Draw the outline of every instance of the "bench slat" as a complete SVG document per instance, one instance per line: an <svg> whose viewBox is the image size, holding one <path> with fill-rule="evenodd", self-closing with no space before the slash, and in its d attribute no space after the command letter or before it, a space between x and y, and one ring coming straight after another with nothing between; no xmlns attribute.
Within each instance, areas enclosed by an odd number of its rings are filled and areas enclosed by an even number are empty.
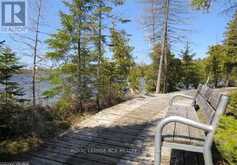
<svg viewBox="0 0 237 165"><path fill-rule="evenodd" d="M193 127L189 127L190 139L192 144L194 144L198 146L200 146L204 145L204 141L205 135L203 131L199 129ZM200 122L197 115L195 110L190 108L188 112L188 118L194 121Z"/></svg>
<svg viewBox="0 0 237 165"><path fill-rule="evenodd" d="M163 137L165 140L166 141L172 142L174 141L174 137L175 123L171 123L167 124L164 128L163 133ZM171 116L175 116L176 115L175 111L173 111L171 107L170 109L169 107L168 112L166 116L167 117Z"/></svg>
<svg viewBox="0 0 237 165"><path fill-rule="evenodd" d="M202 139L201 136L203 137L205 135L198 129L196 129L191 127L184 124L178 123L169 123L168 125L164 127L163 134L163 139L167 142L173 142L185 144L189 144L200 145L204 143L199 139ZM198 120L196 113L196 112L193 107L189 106L175 105L169 108L168 112L166 117L171 116L178 116L190 119L195 121L199 121ZM200 134L203 134L203 136L202 135Z"/></svg>
<svg viewBox="0 0 237 165"><path fill-rule="evenodd" d="M190 144L190 139L188 126L180 123L176 123L175 126L174 141L177 142L183 143L186 144ZM176 116L178 116L186 118L187 116L187 109L182 106L175 106Z"/></svg>
<svg viewBox="0 0 237 165"><path fill-rule="evenodd" d="M199 118L201 122L206 124L210 124L211 118L212 120L213 115L215 112L213 108L213 107L210 106L210 105L203 96L199 95L197 97L196 103L199 105L200 109L198 110Z"/></svg>

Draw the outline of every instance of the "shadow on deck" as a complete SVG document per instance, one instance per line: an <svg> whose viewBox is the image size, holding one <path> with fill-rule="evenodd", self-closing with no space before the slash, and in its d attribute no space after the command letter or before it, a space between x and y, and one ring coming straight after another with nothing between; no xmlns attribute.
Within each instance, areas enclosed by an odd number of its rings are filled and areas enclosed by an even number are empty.
<svg viewBox="0 0 237 165"><path fill-rule="evenodd" d="M77 129L47 142L41 146L38 150L31 153L24 157L23 160L28 161L33 165L59 165L63 164L68 165L105 165L128 164L139 164L150 165L154 164L154 157L153 153L149 153L154 150L154 131L153 129L159 120L150 122L146 122L138 124L109 127L100 127ZM203 158L201 154L199 154L188 152L173 150L171 153L171 161L166 164L175 165L203 165ZM151 148L151 150L147 150L147 148Z"/></svg>

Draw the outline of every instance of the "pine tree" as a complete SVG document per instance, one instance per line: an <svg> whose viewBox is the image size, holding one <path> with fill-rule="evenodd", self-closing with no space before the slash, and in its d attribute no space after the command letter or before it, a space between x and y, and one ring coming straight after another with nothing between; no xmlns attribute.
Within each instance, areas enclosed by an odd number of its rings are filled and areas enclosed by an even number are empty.
<svg viewBox="0 0 237 165"><path fill-rule="evenodd" d="M168 60L168 69L167 71L169 76L167 78L166 91L169 92L177 91L178 89L179 87L180 89L180 84L182 81L181 76L182 78L182 63L180 59L175 57L175 55L171 53L169 53Z"/></svg>
<svg viewBox="0 0 237 165"><path fill-rule="evenodd" d="M126 33L123 31L119 31L114 28L112 28L111 31L111 44L113 45L111 49L112 49L113 61L114 59L116 70L117 75L116 78L116 83L119 90L119 93L122 94L121 92L126 88L128 87L128 78L131 68L134 64L134 61L131 53L132 53L133 48L130 46L129 45L129 41L126 36Z"/></svg>
<svg viewBox="0 0 237 165"><path fill-rule="evenodd" d="M234 12L232 11L236 10L237 6L237 4L236 0L221 1L209 0L193 0L191 1L192 3L192 7L196 8L194 9L203 10L207 10L211 8L212 5L213 7L213 4L218 3L223 3L220 5L225 6L224 12Z"/></svg>
<svg viewBox="0 0 237 165"><path fill-rule="evenodd" d="M233 18L228 25L226 34L226 38L224 43L226 52L226 59L225 63L226 77L226 86L229 86L230 77L234 66L237 66L237 10Z"/></svg>
<svg viewBox="0 0 237 165"><path fill-rule="evenodd" d="M193 59L193 58L195 55L195 54L191 52L188 42L184 50L182 50L180 55L182 58L182 73L183 71L182 82L183 84L186 89L189 89L189 87L197 87L199 83L200 79L197 69L197 67Z"/></svg>
<svg viewBox="0 0 237 165"><path fill-rule="evenodd" d="M24 68L23 67L21 64L20 66L18 60L13 52L8 48L2 48L0 54L0 83L3 87L3 89L1 92L1 103L2 101L5 105L6 104L12 101L18 101L18 98L16 97L23 96L24 94L22 88L20 88L18 83L11 80L14 75L19 73L20 69Z"/></svg>
<svg viewBox="0 0 237 165"><path fill-rule="evenodd" d="M61 72L60 77L55 79L61 79L56 81L56 88L52 89L54 91L48 91L44 94L60 94L72 101L73 100L76 105L76 109L82 111L83 109L83 103L88 97L89 92L90 78L90 60L91 62L90 53L88 47L91 36L91 15L93 7L93 1L87 0L73 0L72 2L68 2L64 1L64 3L69 10L69 13L60 13L61 19L62 28L47 41L52 51L48 52L48 57L58 65L57 72L55 73ZM57 92L59 88L60 93ZM54 78L56 76L51 76Z"/></svg>
<svg viewBox="0 0 237 165"><path fill-rule="evenodd" d="M182 76L181 73L182 68L181 67L181 60L177 58L169 51L168 52L168 58L167 71L170 76L167 77L166 86L165 88L164 80L163 82L162 80L161 88L164 92L164 88L167 92L176 91L180 83L181 79L180 77ZM157 71L159 67L157 61L161 60L160 59L161 50L161 46L162 45L158 44L153 48L152 54L151 52L150 57L152 62L147 68L145 72L146 80L146 87L149 92L154 92L156 89Z"/></svg>
<svg viewBox="0 0 237 165"><path fill-rule="evenodd" d="M154 92L156 90L157 76L157 72L159 68L159 64L158 61L160 61L161 50L161 46L160 44L156 44L153 49L151 53L150 54L150 58L152 62L151 65L150 64L145 72L146 86L147 91L150 92ZM162 83L161 86L163 86Z"/></svg>
<svg viewBox="0 0 237 165"><path fill-rule="evenodd" d="M192 6L198 9L208 9L210 7L212 0L192 0Z"/></svg>
<svg viewBox="0 0 237 165"><path fill-rule="evenodd" d="M116 70L116 66L115 62L114 62L110 60L106 59L107 60L104 60L101 67L103 74L101 74L101 79L103 83L103 87L101 92L103 96L103 101L105 104L112 105L113 99L116 98L116 91L117 89L115 84L117 75Z"/></svg>
<svg viewBox="0 0 237 165"><path fill-rule="evenodd" d="M62 28L55 34L47 41L51 50L47 54L49 59L54 62L55 66L52 70L52 75L49 76L49 81L55 85L51 90L45 92L45 96L59 96L62 98L60 107L65 106L71 106L71 102L76 103L76 109L81 111L84 109L82 104L88 101L94 101L96 97L97 109L99 110L105 98L107 86L110 80L106 79L103 73L104 68L108 63L112 65L104 56L105 52L106 40L107 35L104 34L109 25L105 25L112 14L111 15L113 5L120 5L124 2L121 0L112 0L108 1L102 0L74 0L71 2L63 2L69 10L68 14L60 12Z"/></svg>
<svg viewBox="0 0 237 165"><path fill-rule="evenodd" d="M224 46L222 45L215 45L210 47L208 53L209 55L207 59L207 64L206 68L208 72L211 76L215 87L218 87L218 82L221 80L223 72L225 55L224 48Z"/></svg>
<svg viewBox="0 0 237 165"><path fill-rule="evenodd" d="M111 8L107 7L103 0L99 0L98 2L98 6L95 12L96 19L97 23L96 25L97 25L95 30L96 32L95 41L97 58L96 59L97 63L96 74L96 82L97 94L96 98L97 106L97 110L99 110L101 109L100 104L101 104L100 101L102 84L101 79L101 65L103 57L104 51L104 44L105 38L103 34L102 34L104 29L103 22L103 15L111 12Z"/></svg>
<svg viewBox="0 0 237 165"><path fill-rule="evenodd" d="M108 21L112 16L113 5L122 5L123 3L123 1L119 0L96 0L94 3L95 7L96 5L94 12L93 10L94 18L94 32L95 30L94 36L94 40L96 49L95 52L96 56L95 60L97 64L96 69L96 83L95 81L97 92L96 100L97 104L97 110L99 110L102 108L100 107L101 101L101 97L103 97L103 90L104 84L103 84L101 72L102 68L102 64L105 59L104 57L105 49L104 49L106 42L106 36L104 31L108 28L106 24L105 25L104 20L106 20Z"/></svg>

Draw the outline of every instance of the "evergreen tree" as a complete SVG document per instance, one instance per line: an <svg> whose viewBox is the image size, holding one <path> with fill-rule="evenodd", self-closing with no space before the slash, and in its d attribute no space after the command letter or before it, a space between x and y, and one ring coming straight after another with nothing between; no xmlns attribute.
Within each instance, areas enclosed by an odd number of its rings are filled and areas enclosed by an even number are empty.
<svg viewBox="0 0 237 165"><path fill-rule="evenodd" d="M168 92L177 91L180 86L182 74L182 63L180 59L175 57L175 55L174 54L170 54L168 57L168 74L169 76L167 78L167 82L166 91Z"/></svg>
<svg viewBox="0 0 237 165"><path fill-rule="evenodd" d="M23 66L19 64L18 60L13 52L8 48L2 48L0 54L0 83L3 87L3 89L1 92L1 103L2 101L5 105L6 104L12 101L16 101L18 100L17 97L25 95L24 94L22 88L20 88L18 83L11 80L14 75L19 73L20 70Z"/></svg>
<svg viewBox="0 0 237 165"><path fill-rule="evenodd" d="M198 9L208 9L210 7L212 0L192 0L192 6Z"/></svg>
<svg viewBox="0 0 237 165"><path fill-rule="evenodd" d="M94 12L93 10L94 18L94 32L95 30L94 37L95 46L96 48L95 53L96 57L95 58L95 62L97 63L96 68L96 83L95 81L97 92L96 100L97 104L97 110L99 110L101 109L100 105L101 99L102 96L103 98L103 89L104 85L102 79L103 76L101 72L104 59L104 55L105 51L104 49L106 42L106 36L104 33L106 32L104 32L108 27L104 22L105 18L107 21L112 17L112 13L113 5L121 5L123 4L123 0L96 0L94 3L95 7L96 5Z"/></svg>
<svg viewBox="0 0 237 165"><path fill-rule="evenodd" d="M178 87L180 83L181 79L181 61L173 55L172 55L170 51L169 50L167 62L167 74L171 75L167 77L166 85L165 85L163 80L161 86L162 91L166 91L169 92L177 90ZM147 68L145 72L146 82L146 89L150 92L154 92L156 89L157 71L159 67L158 63L156 62L160 60L161 48L160 44L157 44L153 50L153 51L150 56L152 62L150 66L147 66Z"/></svg>
<svg viewBox="0 0 237 165"><path fill-rule="evenodd" d="M133 48L129 46L129 41L126 36L126 34L124 31L120 32L114 28L112 28L111 31L111 38L113 61L114 59L116 70L116 82L119 94L119 95L123 94L121 92L127 88L128 88L128 77L131 70L131 68L134 64L134 61L131 53L132 53Z"/></svg>
<svg viewBox="0 0 237 165"><path fill-rule="evenodd" d="M210 75L214 83L214 86L217 87L218 87L218 82L221 80L223 71L224 61L225 57L224 56L224 46L222 45L215 45L210 47L208 53L209 55L207 59L207 65L206 67L207 71Z"/></svg>
<svg viewBox="0 0 237 165"><path fill-rule="evenodd" d="M104 104L111 105L112 105L112 103L113 99L117 97L116 94L117 91L116 84L115 85L117 75L116 70L116 66L115 62L111 61L107 59L105 60L104 60L101 67L103 74L101 74L101 79L103 84L103 88L100 89L102 89L101 93L103 96L103 100Z"/></svg>
<svg viewBox="0 0 237 165"><path fill-rule="evenodd" d="M146 88L147 91L150 92L154 92L156 89L157 77L157 73L159 68L159 64L161 51L161 46L162 45L158 44L153 48L153 50L150 55L150 58L152 62L151 65L148 66L145 72ZM162 86L164 85L162 84L161 84Z"/></svg>
<svg viewBox="0 0 237 165"><path fill-rule="evenodd" d="M57 63L59 67L56 73L61 72L60 77L56 78L61 80L56 81L57 88L51 89L54 91L48 91L44 94L60 94L72 101L76 104L76 109L82 111L83 109L83 101L87 99L89 92L90 78L90 60L91 62L90 53L88 47L90 39L91 27L90 27L92 19L90 15L92 13L93 5L93 1L89 0L73 0L72 2L68 2L64 1L64 3L69 10L69 13L60 13L61 19L62 28L47 41L52 51L48 52L48 57L52 60ZM60 89L61 94L56 90ZM56 76L51 76L54 78Z"/></svg>
<svg viewBox="0 0 237 165"><path fill-rule="evenodd" d="M129 77L129 87L132 94L138 94L140 85L140 80L141 78L145 78L145 71L149 69L148 68L147 66L149 65L143 64L137 64L133 66L130 72Z"/></svg>
<svg viewBox="0 0 237 165"><path fill-rule="evenodd" d="M182 57L182 73L183 71L182 82L183 84L186 89L189 89L189 87L197 87L200 81L200 77L198 73L197 67L193 58L195 55L195 54L191 52L190 48L188 43L187 43L186 47L183 51L182 49L180 56Z"/></svg>
<svg viewBox="0 0 237 165"><path fill-rule="evenodd" d="M226 34L226 38L224 43L226 52L225 66L226 76L226 86L229 86L229 83L232 71L234 66L237 66L237 10L233 18L228 25Z"/></svg>
<svg viewBox="0 0 237 165"><path fill-rule="evenodd" d="M56 67L52 69L52 73L49 77L49 81L55 86L52 89L45 92L45 95L50 97L59 96L62 98L59 102L61 107L76 105L76 109L81 111L84 109L82 104L88 101L94 101L96 97L97 109L100 110L104 98L107 94L106 90L110 80L107 79L103 74L104 67L110 67L114 66L104 57L106 42L105 28L109 28L104 23L104 19L111 17L112 5L120 5L124 1L114 0L109 1L99 0L74 0L71 2L64 2L69 10L68 14L60 12L62 28L48 40L47 42L51 50L47 54L49 59L53 61Z"/></svg>

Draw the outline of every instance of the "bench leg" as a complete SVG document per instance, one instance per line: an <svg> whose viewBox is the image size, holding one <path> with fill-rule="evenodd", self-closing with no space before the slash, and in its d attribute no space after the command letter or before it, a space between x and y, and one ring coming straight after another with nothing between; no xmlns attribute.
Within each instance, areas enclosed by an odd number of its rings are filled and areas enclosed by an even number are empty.
<svg viewBox="0 0 237 165"><path fill-rule="evenodd" d="M161 142L162 144L161 137L162 139L161 134L157 133L159 134L156 134L155 139L155 165L160 165L161 163Z"/></svg>
<svg viewBox="0 0 237 165"><path fill-rule="evenodd" d="M211 149L206 149L204 152L204 157L205 165L213 165L213 162Z"/></svg>

